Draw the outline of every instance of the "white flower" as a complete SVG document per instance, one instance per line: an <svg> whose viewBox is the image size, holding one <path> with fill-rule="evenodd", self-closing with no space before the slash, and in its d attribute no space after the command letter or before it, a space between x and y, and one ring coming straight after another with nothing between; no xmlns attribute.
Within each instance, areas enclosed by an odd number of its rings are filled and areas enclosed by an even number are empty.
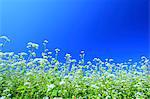
<svg viewBox="0 0 150 99"><path fill-rule="evenodd" d="M53 54L51 53L53 52L48 52L49 55Z"/></svg>
<svg viewBox="0 0 150 99"><path fill-rule="evenodd" d="M27 76L32 75L34 74L31 72L27 72L26 74Z"/></svg>
<svg viewBox="0 0 150 99"><path fill-rule="evenodd" d="M110 62L114 61L114 59L109 59L109 63Z"/></svg>
<svg viewBox="0 0 150 99"><path fill-rule="evenodd" d="M115 75L113 74L108 74L107 78L115 78Z"/></svg>
<svg viewBox="0 0 150 99"><path fill-rule="evenodd" d="M44 97L42 98L44 99L50 99L50 98L46 96Z"/></svg>
<svg viewBox="0 0 150 99"><path fill-rule="evenodd" d="M57 61L55 64L55 66L59 65L60 63Z"/></svg>
<svg viewBox="0 0 150 99"><path fill-rule="evenodd" d="M127 60L130 62L133 60L131 59Z"/></svg>
<svg viewBox="0 0 150 99"><path fill-rule="evenodd" d="M30 85L30 82L25 82L24 85L26 86Z"/></svg>
<svg viewBox="0 0 150 99"><path fill-rule="evenodd" d="M9 97L12 95L10 94L6 95Z"/></svg>
<svg viewBox="0 0 150 99"><path fill-rule="evenodd" d="M0 36L0 39L3 39L7 41L8 42L10 42L10 39L6 36Z"/></svg>
<svg viewBox="0 0 150 99"><path fill-rule="evenodd" d="M64 79L70 78L69 77L69 76L65 76Z"/></svg>
<svg viewBox="0 0 150 99"><path fill-rule="evenodd" d="M3 63L0 63L0 66L5 66L7 64Z"/></svg>
<svg viewBox="0 0 150 99"><path fill-rule="evenodd" d="M142 92L138 92L134 95L137 96L142 96L144 94Z"/></svg>
<svg viewBox="0 0 150 99"><path fill-rule="evenodd" d="M14 52L6 52L5 54L9 56L13 56L14 54Z"/></svg>
<svg viewBox="0 0 150 99"><path fill-rule="evenodd" d="M34 65L33 61L29 62L28 61L27 66L33 66Z"/></svg>
<svg viewBox="0 0 150 99"><path fill-rule="evenodd" d="M87 63L88 65L92 65L92 64L89 60Z"/></svg>
<svg viewBox="0 0 150 99"><path fill-rule="evenodd" d="M38 49L39 45L35 43L30 42L27 44L27 48L33 48Z"/></svg>
<svg viewBox="0 0 150 99"><path fill-rule="evenodd" d="M18 53L18 55L22 56L26 56L28 54L24 52L20 52L22 53Z"/></svg>
<svg viewBox="0 0 150 99"><path fill-rule="evenodd" d="M100 97L103 95L99 94L97 95Z"/></svg>
<svg viewBox="0 0 150 99"><path fill-rule="evenodd" d="M53 90L52 89L56 86L54 84L50 84L49 86L48 84L48 90L47 91Z"/></svg>
<svg viewBox="0 0 150 99"><path fill-rule="evenodd" d="M4 53L2 52L0 52L0 57L3 57Z"/></svg>
<svg viewBox="0 0 150 99"><path fill-rule="evenodd" d="M60 52L60 49L56 48L55 51L56 53Z"/></svg>
<svg viewBox="0 0 150 99"><path fill-rule="evenodd" d="M37 53L33 52L30 54L35 57L37 55L35 54Z"/></svg>
<svg viewBox="0 0 150 99"><path fill-rule="evenodd" d="M65 57L65 59L69 60L71 57L71 55L70 54L66 54Z"/></svg>
<svg viewBox="0 0 150 99"><path fill-rule="evenodd" d="M55 97L52 99L64 99L61 97Z"/></svg>
<svg viewBox="0 0 150 99"><path fill-rule="evenodd" d="M48 43L48 40L44 40L44 43Z"/></svg>
<svg viewBox="0 0 150 99"><path fill-rule="evenodd" d="M88 86L91 84L87 82L85 84Z"/></svg>
<svg viewBox="0 0 150 99"><path fill-rule="evenodd" d="M107 95L105 99L110 99L112 97L108 95L108 97Z"/></svg>
<svg viewBox="0 0 150 99"><path fill-rule="evenodd" d="M72 59L71 62L73 63L77 62L76 59Z"/></svg>
<svg viewBox="0 0 150 99"><path fill-rule="evenodd" d="M95 85L92 85L90 86L96 89L100 88L99 87Z"/></svg>
<svg viewBox="0 0 150 99"><path fill-rule="evenodd" d="M0 97L0 99L5 99L5 96L1 96L3 97Z"/></svg>
<svg viewBox="0 0 150 99"><path fill-rule="evenodd" d="M32 61L36 63L37 62L41 64L43 64L49 61L46 59L40 58L36 58Z"/></svg>
<svg viewBox="0 0 150 99"><path fill-rule="evenodd" d="M63 85L66 83L63 81L62 81L58 84Z"/></svg>

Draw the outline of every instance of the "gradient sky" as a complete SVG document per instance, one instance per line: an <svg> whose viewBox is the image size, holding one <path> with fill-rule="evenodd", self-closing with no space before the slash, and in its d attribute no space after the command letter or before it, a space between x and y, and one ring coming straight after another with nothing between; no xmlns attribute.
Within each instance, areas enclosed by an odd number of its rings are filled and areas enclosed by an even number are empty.
<svg viewBox="0 0 150 99"><path fill-rule="evenodd" d="M60 48L62 51L62 56L65 53L71 53L74 58L78 58L80 50L85 50L87 59L90 59L94 57L109 58L113 58L118 61L125 60L129 58L133 58L136 59L143 55L147 56L150 55L148 46L149 42L148 21L148 0L0 0L0 35L7 35L12 41L8 49L13 50L17 52L24 51L26 46L27 42L32 41L40 44L46 38L49 42L48 49L52 50L55 48Z"/></svg>

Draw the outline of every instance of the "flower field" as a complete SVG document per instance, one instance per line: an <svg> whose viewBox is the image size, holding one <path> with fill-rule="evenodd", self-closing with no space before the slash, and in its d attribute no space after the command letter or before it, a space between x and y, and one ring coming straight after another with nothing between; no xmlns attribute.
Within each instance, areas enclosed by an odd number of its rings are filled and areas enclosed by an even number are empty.
<svg viewBox="0 0 150 99"><path fill-rule="evenodd" d="M43 43L43 51L41 54L42 57L37 57L35 51L38 50L39 46L38 44L30 42L27 45L28 53L22 52L21 53L7 52L3 51L3 49L10 40L5 36L0 36L1 41L0 44L1 49L0 52L0 99L150 99L150 71L149 73L150 62L149 58L142 56L139 61L134 62L130 58L127 62L117 63L112 59L107 59L102 61L100 58L94 58L93 60L86 62L84 59L85 55L84 51L81 51L80 56L80 60L72 59L71 54L66 54L64 58L65 58L65 63L58 60L60 50L55 48L55 52L51 52L47 49L47 45L48 41L46 39ZM54 55L51 54L54 53Z"/></svg>

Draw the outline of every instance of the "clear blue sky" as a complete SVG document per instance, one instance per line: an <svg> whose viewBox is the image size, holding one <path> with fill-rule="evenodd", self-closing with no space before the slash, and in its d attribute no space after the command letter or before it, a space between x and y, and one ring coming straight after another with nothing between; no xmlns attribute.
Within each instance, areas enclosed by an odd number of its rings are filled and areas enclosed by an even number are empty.
<svg viewBox="0 0 150 99"><path fill-rule="evenodd" d="M27 42L32 41L37 43L41 43L46 38L49 42L48 48L52 50L57 47L62 50L62 56L65 53L71 53L74 58L78 58L80 50L85 50L87 59L90 59L94 57L109 58L114 58L117 60L124 60L129 58L133 58L137 59L142 55L146 55L146 56L150 55L148 47L149 41L148 43L149 38L148 29L148 0L0 0L0 34L5 35L12 39L9 49L14 50L17 52L24 50Z"/></svg>

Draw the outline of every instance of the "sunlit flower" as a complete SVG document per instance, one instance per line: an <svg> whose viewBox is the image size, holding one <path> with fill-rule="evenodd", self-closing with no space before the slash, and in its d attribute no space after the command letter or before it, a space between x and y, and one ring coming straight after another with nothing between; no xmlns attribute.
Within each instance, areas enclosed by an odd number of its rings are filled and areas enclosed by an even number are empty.
<svg viewBox="0 0 150 99"><path fill-rule="evenodd" d="M93 84L93 85L90 86L93 88L98 89L99 87Z"/></svg>
<svg viewBox="0 0 150 99"><path fill-rule="evenodd" d="M35 43L30 42L27 44L27 48L31 48L38 49L39 45Z"/></svg>
<svg viewBox="0 0 150 99"><path fill-rule="evenodd" d="M58 84L63 85L66 83L63 81L62 81Z"/></svg>
<svg viewBox="0 0 150 99"><path fill-rule="evenodd" d="M7 41L8 42L10 42L10 39L6 36L0 36L0 39L3 39Z"/></svg>
<svg viewBox="0 0 150 99"><path fill-rule="evenodd" d="M25 82L24 85L26 86L28 86L32 83L28 82Z"/></svg>
<svg viewBox="0 0 150 99"><path fill-rule="evenodd" d="M49 84L51 85L47 85L48 89L47 91L53 90L52 89L56 86L53 84Z"/></svg>
<svg viewBox="0 0 150 99"><path fill-rule="evenodd" d="M55 51L56 53L60 52L60 49L56 48Z"/></svg>
<svg viewBox="0 0 150 99"><path fill-rule="evenodd" d="M72 59L71 62L74 63L78 61L76 59Z"/></svg>
<svg viewBox="0 0 150 99"><path fill-rule="evenodd" d="M52 99L64 99L61 97L55 97Z"/></svg>
<svg viewBox="0 0 150 99"><path fill-rule="evenodd" d="M51 99L47 96L46 96L44 97L42 98L44 99Z"/></svg>
<svg viewBox="0 0 150 99"><path fill-rule="evenodd" d="M48 40L44 40L44 43L48 43Z"/></svg>
<svg viewBox="0 0 150 99"><path fill-rule="evenodd" d="M18 55L22 56L26 56L28 54L24 52L20 52L22 53L18 53Z"/></svg>
<svg viewBox="0 0 150 99"><path fill-rule="evenodd" d="M5 98L7 97L4 96L0 97L0 99L7 99Z"/></svg>

